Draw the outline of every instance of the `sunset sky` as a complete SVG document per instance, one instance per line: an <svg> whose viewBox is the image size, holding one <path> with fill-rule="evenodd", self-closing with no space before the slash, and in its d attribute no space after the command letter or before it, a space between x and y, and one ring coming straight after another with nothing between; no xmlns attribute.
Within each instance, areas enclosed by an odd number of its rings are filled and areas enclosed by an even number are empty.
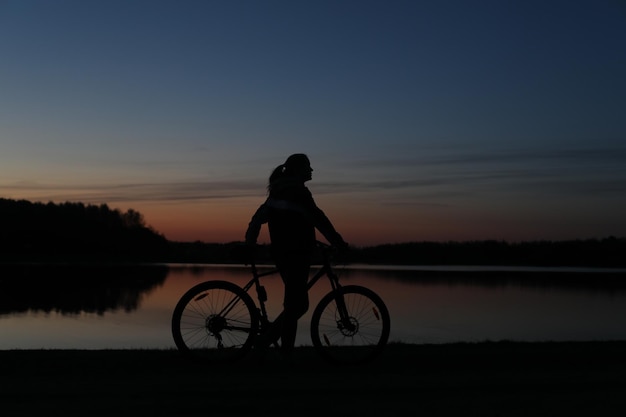
<svg viewBox="0 0 626 417"><path fill-rule="evenodd" d="M148 224L171 240L218 242L242 240L249 218L266 196L265 187L271 170L293 152L308 153L315 171L309 186L317 202L349 243L360 245L429 240L521 240L626 237L626 2L618 0L422 1L366 0L264 1L0 0L0 197L45 202L80 202L140 211Z"/></svg>

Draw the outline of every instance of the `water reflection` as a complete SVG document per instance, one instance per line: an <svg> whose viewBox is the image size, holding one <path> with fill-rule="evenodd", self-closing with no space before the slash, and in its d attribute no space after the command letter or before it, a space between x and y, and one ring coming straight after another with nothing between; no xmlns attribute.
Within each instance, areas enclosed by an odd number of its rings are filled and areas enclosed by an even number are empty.
<svg viewBox="0 0 626 417"><path fill-rule="evenodd" d="M411 343L442 343L493 340L543 341L588 340L626 340L626 272L596 271L469 269L440 268L412 270L339 268L340 278L344 284L362 285L376 291L388 306L392 318L390 340ZM250 279L249 268L236 266L190 265L116 267L31 266L0 267L0 349L62 348L81 349L174 348L170 327L171 314L179 298L192 286L205 280L220 279L243 285ZM331 288L322 280L310 292L311 309L302 319L297 340L297 345L310 345L309 324L312 309ZM278 276L269 276L263 280L269 296L268 313L274 317L282 308L282 282Z"/></svg>
<svg viewBox="0 0 626 417"><path fill-rule="evenodd" d="M570 268L555 269L537 268L479 268L465 267L456 269L452 267L433 267L429 269L383 269L351 268L343 271L344 277L374 277L388 281L398 281L417 285L469 286L492 288L504 287L545 290L554 289L562 291L574 291L608 293L626 293L626 272L621 270L613 270Z"/></svg>
<svg viewBox="0 0 626 417"><path fill-rule="evenodd" d="M2 274L0 280L0 315L30 312L59 313L66 315L79 314L84 312L102 315L108 311L123 310L129 312L137 309L140 305L143 296L164 283L168 273L167 266L95 266L41 265L11 265L2 267Z"/></svg>

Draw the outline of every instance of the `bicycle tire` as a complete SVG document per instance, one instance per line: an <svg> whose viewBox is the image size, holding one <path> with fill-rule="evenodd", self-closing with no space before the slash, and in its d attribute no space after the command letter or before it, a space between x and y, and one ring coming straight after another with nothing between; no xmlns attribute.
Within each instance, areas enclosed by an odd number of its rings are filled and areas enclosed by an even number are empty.
<svg viewBox="0 0 626 417"><path fill-rule="evenodd" d="M240 359L248 353L253 346L258 330L259 322L257 309L252 299L241 287L227 281L214 280L201 283L191 288L180 298L173 312L171 326L172 334L176 345L179 350L189 357L209 362L230 362ZM231 303L232 307L226 307Z"/></svg>
<svg viewBox="0 0 626 417"><path fill-rule="evenodd" d="M316 307L312 315L310 332L313 345L316 350L323 358L332 363L345 365L362 363L372 360L380 354L388 342L390 330L390 317L388 309L382 299L373 291L365 287L354 285L350 285L331 292L324 296ZM350 322L349 326L343 325L339 315L337 301L339 296L344 299Z"/></svg>

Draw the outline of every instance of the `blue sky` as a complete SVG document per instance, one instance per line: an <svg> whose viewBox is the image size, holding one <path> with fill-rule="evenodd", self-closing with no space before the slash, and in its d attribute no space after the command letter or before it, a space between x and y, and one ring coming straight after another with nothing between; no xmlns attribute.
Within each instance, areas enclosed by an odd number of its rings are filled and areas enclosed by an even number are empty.
<svg viewBox="0 0 626 417"><path fill-rule="evenodd" d="M309 186L318 202L347 240L360 245L414 240L557 239L626 236L626 25L626 4L622 1L201 1L4 1L0 6L0 197L48 202L79 201L141 211L150 225L174 240L228 241L241 239L251 213L264 200L267 175L291 153L307 152L315 171Z"/></svg>

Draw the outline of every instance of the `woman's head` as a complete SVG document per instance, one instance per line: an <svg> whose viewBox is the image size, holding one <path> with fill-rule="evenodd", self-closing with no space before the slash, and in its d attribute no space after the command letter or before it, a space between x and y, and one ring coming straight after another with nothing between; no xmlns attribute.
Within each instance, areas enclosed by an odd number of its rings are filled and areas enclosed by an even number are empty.
<svg viewBox="0 0 626 417"><path fill-rule="evenodd" d="M304 182L312 179L312 173L313 169L311 168L309 159L306 154L299 153L290 155L285 162L274 169L269 179L269 187L271 188L274 183L279 179L293 179Z"/></svg>
<svg viewBox="0 0 626 417"><path fill-rule="evenodd" d="M306 181L311 180L313 168L312 170L309 159L305 154L300 153L298 154L293 154L288 157L284 164L284 171L285 175L300 178Z"/></svg>

